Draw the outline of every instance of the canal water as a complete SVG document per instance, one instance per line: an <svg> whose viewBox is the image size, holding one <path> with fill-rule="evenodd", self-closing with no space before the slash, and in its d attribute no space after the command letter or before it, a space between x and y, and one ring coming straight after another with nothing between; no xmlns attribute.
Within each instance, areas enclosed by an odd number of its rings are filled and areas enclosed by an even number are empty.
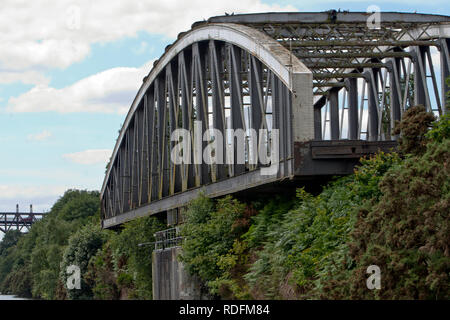
<svg viewBox="0 0 450 320"><path fill-rule="evenodd" d="M3 300L25 300L27 299L17 297L12 295L0 295L0 301Z"/></svg>

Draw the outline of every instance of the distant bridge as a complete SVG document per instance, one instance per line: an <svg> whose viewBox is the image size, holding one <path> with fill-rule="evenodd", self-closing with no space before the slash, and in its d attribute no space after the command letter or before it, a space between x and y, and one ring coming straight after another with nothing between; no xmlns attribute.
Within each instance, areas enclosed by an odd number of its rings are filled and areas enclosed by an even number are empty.
<svg viewBox="0 0 450 320"><path fill-rule="evenodd" d="M0 212L0 232L5 233L10 230L17 230L22 231L23 228L29 229L34 222L41 219L46 213L39 213L33 212L33 208L30 204L30 212L19 212L19 207L20 206L16 205L16 212Z"/></svg>
<svg viewBox="0 0 450 320"><path fill-rule="evenodd" d="M446 112L445 93L450 89L444 81L450 74L450 16L389 12L375 14L331 11L317 13L267 13L221 16L194 23L191 30L179 34L178 39L168 47L146 77L131 106L117 140L101 191L102 224L104 228L116 226L140 216L176 211L198 195L201 189L207 196L214 197L265 187L277 187L287 183L351 173L360 156L395 147L397 137L391 132L395 123L411 105L421 104L438 116ZM192 149L204 150L209 144L213 154L223 152L229 162L198 162L198 156L186 153L189 161L180 163L171 162L172 149L182 140L173 139L172 133L177 129L187 129ZM279 157L271 157L270 163L256 156L261 145L277 152ZM244 131L244 138L235 138L227 133L227 129ZM268 167L276 169L273 174L261 174ZM224 137L225 143L216 143L220 134ZM239 159L239 150L244 150L244 155Z"/></svg>

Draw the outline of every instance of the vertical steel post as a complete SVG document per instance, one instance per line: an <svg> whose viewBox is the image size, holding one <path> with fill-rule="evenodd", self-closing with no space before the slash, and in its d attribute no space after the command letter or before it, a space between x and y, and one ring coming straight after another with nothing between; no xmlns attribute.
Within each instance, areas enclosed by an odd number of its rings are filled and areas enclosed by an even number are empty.
<svg viewBox="0 0 450 320"><path fill-rule="evenodd" d="M339 93L339 89L338 88L334 88L329 91L329 93L330 113L331 135L331 140L338 140L339 138L339 96L338 98Z"/></svg>
<svg viewBox="0 0 450 320"><path fill-rule="evenodd" d="M348 140L354 140L358 139L358 93L357 78L351 78L347 80L348 94Z"/></svg>
<svg viewBox="0 0 450 320"><path fill-rule="evenodd" d="M216 180L220 180L226 178L225 165L226 150L225 127L225 118L224 109L225 103L223 81L223 65L220 44L215 42L214 40L210 40L209 45L209 54L212 91L212 101L213 123L213 127L221 132L224 138L222 144L222 156L221 163L216 164Z"/></svg>
<svg viewBox="0 0 450 320"><path fill-rule="evenodd" d="M390 96L390 109L391 125L390 123L391 128L394 128L395 122L400 121L401 117L401 90L399 81L400 67L400 63L401 63L399 58L395 58L388 62L389 80L390 88L389 92Z"/></svg>
<svg viewBox="0 0 450 320"><path fill-rule="evenodd" d="M317 140L321 140L323 139L322 134L322 120L321 111L327 100L325 96L324 96L318 100L314 105L314 139Z"/></svg>
<svg viewBox="0 0 450 320"><path fill-rule="evenodd" d="M228 68L230 85L229 83L231 102L231 120L232 128L235 132L240 129L243 130L244 128L243 106L242 95L241 58L241 49L231 44L228 45L229 57ZM233 163L233 175L235 176L245 172L245 164L238 164L241 155L238 155L238 146L236 142L236 138L232 137L233 141L234 156Z"/></svg>
<svg viewBox="0 0 450 320"><path fill-rule="evenodd" d="M250 57L249 66L248 79L249 87L251 108L250 110L251 112L250 127L255 130L256 134L257 143L261 138L259 135L259 131L261 128L262 123L264 114L263 109L264 104L263 97L262 85L263 81L262 69L262 63L253 56ZM255 160L258 158L258 148L251 151ZM257 144L253 144L251 147L252 149ZM257 167L256 163L253 167Z"/></svg>
<svg viewBox="0 0 450 320"><path fill-rule="evenodd" d="M440 56L441 80L441 103L443 110L444 114L449 113L449 107L447 101L447 94L450 90L450 85L446 81L450 76L450 53L449 55L450 47L450 38L443 38L439 40L441 45Z"/></svg>
<svg viewBox="0 0 450 320"><path fill-rule="evenodd" d="M368 141L374 141L378 140L378 87L377 74L374 69L370 69L364 73L367 80L368 100Z"/></svg>
<svg viewBox="0 0 450 320"><path fill-rule="evenodd" d="M414 105L422 105L428 108L427 106L426 91L425 83L426 81L424 64L425 58L425 51L423 47L420 46L415 49L414 70Z"/></svg>

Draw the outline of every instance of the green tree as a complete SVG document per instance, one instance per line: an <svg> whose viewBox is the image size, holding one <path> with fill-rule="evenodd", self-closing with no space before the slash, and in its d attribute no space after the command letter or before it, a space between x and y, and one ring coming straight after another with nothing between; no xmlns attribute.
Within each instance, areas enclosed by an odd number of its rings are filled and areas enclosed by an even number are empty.
<svg viewBox="0 0 450 320"><path fill-rule="evenodd" d="M33 224L29 233L19 237L18 241L0 254L0 291L26 296L32 296L36 298L49 299L64 298L66 295L62 283L59 278L62 254L70 236L84 225L89 224L99 224L99 192L93 191L68 190L56 202L48 214L41 220ZM96 215L97 219L91 220Z"/></svg>
<svg viewBox="0 0 450 320"><path fill-rule="evenodd" d="M101 230L99 225L87 225L80 229L70 237L68 245L65 249L63 254L60 271L60 279L63 284L66 284L68 276L66 272L67 268L72 265L79 266L81 273L81 289L68 290L68 297L71 299L91 299L93 296L92 288L83 276L87 271L90 259L95 256L105 242L107 236L105 231Z"/></svg>
<svg viewBox="0 0 450 320"><path fill-rule="evenodd" d="M1 256L10 248L16 245L22 234L19 230L10 230L5 233L3 238L1 242L0 243L0 256Z"/></svg>
<svg viewBox="0 0 450 320"><path fill-rule="evenodd" d="M125 224L121 232L112 237L110 243L118 287L121 290L127 291L127 297L135 299L152 299L152 253L154 245L139 246L139 244L146 243L150 243L155 242L154 233L168 227L157 218L149 216L136 219Z"/></svg>
<svg viewBox="0 0 450 320"><path fill-rule="evenodd" d="M220 278L223 272L221 265L222 260L233 248L233 244L240 234L242 225L239 220L243 217L246 210L246 206L238 201L229 196L220 199L215 202L201 194L197 199L193 200L186 213L186 221L182 228L182 234L185 238L181 259L185 264L187 271L192 275L196 275L216 294L217 285L216 280Z"/></svg>

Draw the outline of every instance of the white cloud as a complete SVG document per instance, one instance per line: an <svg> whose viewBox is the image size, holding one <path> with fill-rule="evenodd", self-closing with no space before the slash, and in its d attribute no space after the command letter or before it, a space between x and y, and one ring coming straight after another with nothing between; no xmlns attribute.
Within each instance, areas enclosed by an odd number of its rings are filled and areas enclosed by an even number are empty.
<svg viewBox="0 0 450 320"><path fill-rule="evenodd" d="M18 71L8 72L4 72L0 71L0 84L6 84L18 82L21 82L25 84L32 84L36 85L41 84L48 84L49 79L39 72L32 70L28 71L24 71L22 72Z"/></svg>
<svg viewBox="0 0 450 320"><path fill-rule="evenodd" d="M19 204L19 209L21 212L25 212L29 211L29 205L32 204L34 213L35 212L49 211L51 207L58 198L63 195L66 190L70 188L66 186L44 185L37 186L23 185L0 185L0 211L7 212L14 212L16 209L16 204Z"/></svg>
<svg viewBox="0 0 450 320"><path fill-rule="evenodd" d="M47 139L52 135L50 131L44 129L43 131L35 134L29 134L27 137L28 140L33 141L42 141Z"/></svg>
<svg viewBox="0 0 450 320"><path fill-rule="evenodd" d="M64 192L69 189L76 189L85 190L85 187L64 185L12 185L2 184L0 187L0 212L14 212L16 209L16 204L19 204L19 208L20 212L29 212L29 205L32 204L34 212L46 212L50 210L53 205L58 199L59 197L63 196Z"/></svg>
<svg viewBox="0 0 450 320"><path fill-rule="evenodd" d="M33 112L54 111L62 113L75 112L91 112L114 113L125 114L128 110L144 78L150 70L154 60L153 59L139 68L113 68L90 76L80 80L70 86L58 89L44 85L38 85L27 92L17 97L11 97L8 102L7 109L10 112Z"/></svg>
<svg viewBox="0 0 450 320"><path fill-rule="evenodd" d="M63 158L67 159L75 163L87 165L102 163L106 164L109 159L111 155L112 151L111 149L90 149L92 150L87 150L73 153L65 154L64 153Z"/></svg>
<svg viewBox="0 0 450 320"><path fill-rule="evenodd" d="M145 41L141 41L141 42L138 47L132 48L132 50L136 55L140 55L148 53L151 49L150 45Z"/></svg>
<svg viewBox="0 0 450 320"><path fill-rule="evenodd" d="M110 42L125 37L136 36L138 31L146 31L150 33L162 34L174 38L179 32L188 30L192 23L198 20L202 20L214 15L222 15L226 12L245 13L245 12L296 11L295 7L264 4L259 0L215 0L207 1L199 0L185 1L181 0L151 1L130 0L125 2L116 0L80 0L75 2L71 0L52 1L48 0L40 0L21 2L14 0L3 0L0 15L0 71L22 70L39 67L50 67L65 68L74 63L80 61L90 53L90 44Z"/></svg>
<svg viewBox="0 0 450 320"><path fill-rule="evenodd" d="M49 196L62 195L67 188L64 186L34 186L12 185L0 185L0 200L9 200L19 198L24 198L28 197L31 198L45 196Z"/></svg>

